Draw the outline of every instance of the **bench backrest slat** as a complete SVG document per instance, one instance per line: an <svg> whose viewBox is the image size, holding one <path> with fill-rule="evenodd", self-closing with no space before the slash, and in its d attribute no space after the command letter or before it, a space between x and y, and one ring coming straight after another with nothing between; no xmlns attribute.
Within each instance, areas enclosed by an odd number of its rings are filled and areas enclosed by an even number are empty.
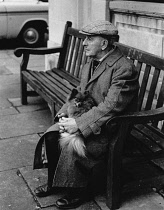
<svg viewBox="0 0 164 210"><path fill-rule="evenodd" d="M139 101L138 106L139 110L144 109L148 110L156 107L158 101L158 106L163 104L164 93L162 91L160 92L161 81L163 80L164 64L164 60L160 57L143 51L120 43L116 43L116 44L126 56L133 60L139 73L139 79L141 87L140 86L139 97ZM161 97L158 99L159 95Z"/></svg>
<svg viewBox="0 0 164 210"><path fill-rule="evenodd" d="M74 52L72 60L72 65L71 66L70 73L76 76L75 72L75 68L77 64L78 58L79 60L78 55L79 47L80 43L80 39L76 39Z"/></svg>
<svg viewBox="0 0 164 210"><path fill-rule="evenodd" d="M86 56L84 55L83 40L85 39L85 35L79 33L79 30L72 28L70 26L65 28L66 32L65 36L66 44L63 40L63 46L65 46L63 50L65 55L65 59L63 61L63 55L62 57L63 52L60 54L59 59L59 63L58 68L67 71L70 75L75 77L76 78L80 78L81 76L81 70L83 66L86 62Z"/></svg>
<svg viewBox="0 0 164 210"><path fill-rule="evenodd" d="M83 53L84 52L83 45L83 40L80 40L79 46L79 50L77 54L77 60L75 68L75 74L74 72L75 77L81 78L79 77L81 76L80 73L81 66Z"/></svg>
<svg viewBox="0 0 164 210"><path fill-rule="evenodd" d="M150 73L151 67L150 65L146 65L144 70L146 71L143 71L143 77L139 79L141 80L142 78L142 81L140 81L141 85L139 95L138 105L138 109L141 110L142 105L144 101L144 98L145 94L148 81Z"/></svg>
<svg viewBox="0 0 164 210"><path fill-rule="evenodd" d="M142 62L138 61L137 61L136 65L134 60L134 63L136 66L137 71L140 73L142 68Z"/></svg>
<svg viewBox="0 0 164 210"><path fill-rule="evenodd" d="M160 90L157 102L157 106L156 107L158 108L163 106L164 100L164 76L163 78Z"/></svg>
<svg viewBox="0 0 164 210"><path fill-rule="evenodd" d="M164 60L160 57L153 54L148 53L144 51L131 47L120 43L116 43L116 44L126 56L139 61L143 63L145 63L155 67L159 69L164 69Z"/></svg>
<svg viewBox="0 0 164 210"><path fill-rule="evenodd" d="M153 104L153 99L156 99L154 98L157 94L155 92L156 90L159 77L160 73L160 70L155 68L154 70L153 77L151 83L150 88L148 92L147 102L146 103L145 110L150 110Z"/></svg>
<svg viewBox="0 0 164 210"><path fill-rule="evenodd" d="M67 62L66 71L70 73L71 73L71 66L73 63L72 62L74 61L73 56L75 48L75 44L76 40L74 36L72 36L71 42L69 48L70 49L69 52Z"/></svg>
<svg viewBox="0 0 164 210"><path fill-rule="evenodd" d="M65 59L63 65L62 67L61 65L61 69L63 66L63 69L66 69L67 67L67 62L69 54L69 47L66 47L68 48L64 50L66 50L66 54ZM68 40L68 46L72 45L71 44L71 37L69 37ZM60 56L59 59L60 61Z"/></svg>
<svg viewBox="0 0 164 210"><path fill-rule="evenodd" d="M61 54L60 52L58 63L57 68L59 68L59 69L64 67L65 62L66 58L67 51L69 39L69 37L67 33L68 29L72 26L72 22L67 21L67 23L66 23L64 32L63 37L62 44L63 50Z"/></svg>

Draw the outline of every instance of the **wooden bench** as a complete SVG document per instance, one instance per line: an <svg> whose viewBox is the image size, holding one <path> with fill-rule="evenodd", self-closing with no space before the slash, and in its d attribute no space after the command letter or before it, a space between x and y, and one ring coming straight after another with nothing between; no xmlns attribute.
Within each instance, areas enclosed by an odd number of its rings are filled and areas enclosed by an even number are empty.
<svg viewBox="0 0 164 210"><path fill-rule="evenodd" d="M72 24L69 20L66 24L61 47L52 48L46 49L23 49L19 48L15 50L15 55L19 57L23 55L23 57L20 69L21 75L20 73L21 81L21 103L26 106L27 102L27 97L35 95L36 91L44 100L48 102L51 107L52 115L52 120L54 117L56 112L62 105L65 101L68 94L72 88L78 86L80 81L81 70L87 59L83 50L82 44L84 37L84 35L79 34L78 30L71 28ZM54 53L59 53L59 58L57 68L45 72L43 71L38 72L31 70L27 70L30 54L37 55L50 54ZM27 91L27 83L32 87L34 91Z"/></svg>
<svg viewBox="0 0 164 210"><path fill-rule="evenodd" d="M149 53L124 45L120 43L116 43L116 44L126 56L134 62L139 73L140 88L139 93L138 107L138 111L133 113L127 113L121 116L115 117L106 123L108 127L112 123L116 123L120 126L118 131L118 135L113 140L110 145L109 152L108 172L107 191L107 205L112 209L119 208L121 198L122 180L120 175L121 173L124 147L127 142L133 141L134 144L141 153L146 160L148 160L156 166L163 170L164 170L164 126L163 122L164 118L164 109L163 105L164 101L164 59ZM142 184L140 180L138 185ZM153 182L152 183L152 187L154 187Z"/></svg>
<svg viewBox="0 0 164 210"><path fill-rule="evenodd" d="M134 62L139 73L139 78L141 86L139 93L138 111L134 113L129 113L115 117L107 123L107 127L112 123L118 123L119 127L118 131L118 135L114 138L109 147L108 173L107 176L107 205L110 209L114 209L118 208L121 202L121 196L122 182L121 177L123 148L127 141L127 139L131 139L136 142L145 157L155 164L160 166L161 165L158 161L158 157L163 157L164 141L164 136L163 132L164 128L162 121L164 118L164 110L163 106L164 96L164 81L163 77L164 69L164 59L120 43L116 43L116 44L126 56ZM52 117L53 119L56 112L62 105L65 101L67 95L73 87L79 85L82 67L86 63L87 59L84 52L82 43L84 38L84 36L80 34L78 30L71 27L71 22L67 22L66 24L61 47L46 49L31 49L19 48L14 51L15 55L19 57L23 55L23 57L20 69L21 81L21 98L22 104L27 104L27 96L35 95L35 91L51 105ZM29 57L32 54L39 55L50 54L53 53L59 53L59 58L57 68L54 68L45 72L39 72L27 69L28 65ZM27 83L32 87L34 91L27 91ZM155 160L153 158L155 154Z"/></svg>

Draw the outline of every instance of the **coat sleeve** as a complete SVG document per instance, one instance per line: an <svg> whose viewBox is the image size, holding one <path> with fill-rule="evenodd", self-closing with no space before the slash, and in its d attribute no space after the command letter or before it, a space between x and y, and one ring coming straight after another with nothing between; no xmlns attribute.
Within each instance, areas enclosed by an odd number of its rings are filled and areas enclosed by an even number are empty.
<svg viewBox="0 0 164 210"><path fill-rule="evenodd" d="M93 108L76 119L76 124L77 122L78 127L85 138L92 134L100 134L101 130L101 126L105 123L111 118L115 115L120 113L124 111L126 108L131 102L133 98L137 96L139 86L138 83L138 76L136 71L134 67L131 63L126 63L126 61L124 65L119 65L116 63L113 69L112 79L111 84L105 97L104 96L104 101L103 101L97 105L99 106L94 106Z"/></svg>
<svg viewBox="0 0 164 210"><path fill-rule="evenodd" d="M63 105L59 111L57 113L54 119L54 122L58 122L59 118L58 120L58 115L62 113L66 114L67 116L67 110L68 104L66 103L64 104Z"/></svg>

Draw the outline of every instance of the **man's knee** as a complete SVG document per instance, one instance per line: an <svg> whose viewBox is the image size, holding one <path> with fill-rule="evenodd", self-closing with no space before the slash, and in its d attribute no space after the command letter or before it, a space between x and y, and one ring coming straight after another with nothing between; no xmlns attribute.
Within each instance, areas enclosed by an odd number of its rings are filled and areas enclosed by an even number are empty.
<svg viewBox="0 0 164 210"><path fill-rule="evenodd" d="M58 142L59 134L59 132L57 131L52 131L45 134L45 142L48 143L53 143Z"/></svg>

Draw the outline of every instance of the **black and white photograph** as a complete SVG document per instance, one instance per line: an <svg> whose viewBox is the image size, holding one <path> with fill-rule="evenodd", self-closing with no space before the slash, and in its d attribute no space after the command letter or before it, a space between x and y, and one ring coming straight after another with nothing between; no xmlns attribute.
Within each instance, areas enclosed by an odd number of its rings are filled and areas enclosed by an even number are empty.
<svg viewBox="0 0 164 210"><path fill-rule="evenodd" d="M164 210L164 0L158 0L27 0L0 0L0 159L0 210L58 210L62 209L91 210Z"/></svg>

